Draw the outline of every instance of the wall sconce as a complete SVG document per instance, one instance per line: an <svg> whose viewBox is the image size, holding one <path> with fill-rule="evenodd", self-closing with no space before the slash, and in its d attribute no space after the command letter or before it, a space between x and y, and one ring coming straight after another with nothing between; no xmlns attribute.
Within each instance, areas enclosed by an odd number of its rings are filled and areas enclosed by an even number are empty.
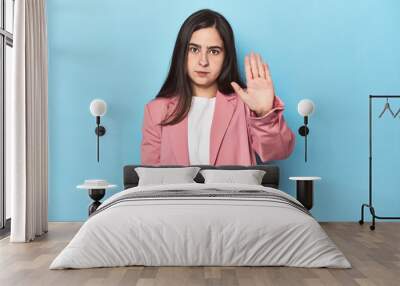
<svg viewBox="0 0 400 286"><path fill-rule="evenodd" d="M298 104L298 113L302 116L304 117L304 125L300 127L298 131L301 136L305 137L305 162L307 162L307 135L309 134L309 130L307 126L308 122L308 116L312 114L314 110L314 104L311 100L307 99L302 99Z"/></svg>
<svg viewBox="0 0 400 286"><path fill-rule="evenodd" d="M95 133L97 136L97 160L99 163L99 136L103 136L106 132L106 129L102 126L100 124L100 117L105 115L105 114L107 110L107 105L105 101L100 99L94 99L90 104L90 111L92 115L96 117L96 122L97 126L95 129Z"/></svg>

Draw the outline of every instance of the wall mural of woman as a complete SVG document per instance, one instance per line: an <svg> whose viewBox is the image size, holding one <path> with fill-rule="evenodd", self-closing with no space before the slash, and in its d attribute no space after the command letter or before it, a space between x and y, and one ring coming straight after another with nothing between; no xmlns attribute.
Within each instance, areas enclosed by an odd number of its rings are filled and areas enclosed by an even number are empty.
<svg viewBox="0 0 400 286"><path fill-rule="evenodd" d="M141 160L142 165L195 165L199 164L214 165L256 165L256 152L262 161L279 160L287 158L293 151L296 138L283 117L284 105L281 99L275 94L269 68L260 55L253 52L245 56L246 85L242 81L239 74L233 32L229 22L220 14L207 8L191 14L184 22L179 31L172 56L171 65L166 79L155 99L151 100L145 107L142 131Z"/></svg>

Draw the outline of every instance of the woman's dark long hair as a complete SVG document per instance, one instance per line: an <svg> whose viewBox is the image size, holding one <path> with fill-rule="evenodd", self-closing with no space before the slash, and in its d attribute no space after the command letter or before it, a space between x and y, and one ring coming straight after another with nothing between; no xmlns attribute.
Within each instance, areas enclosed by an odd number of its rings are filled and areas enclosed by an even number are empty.
<svg viewBox="0 0 400 286"><path fill-rule="evenodd" d="M193 32L204 28L215 27L222 39L224 44L225 56L221 72L217 80L218 84L218 89L221 93L228 94L235 92L230 83L234 81L244 88L244 86L239 74L237 62L233 31L228 21L220 14L214 11L208 9L204 9L196 12L189 16L184 22L179 31L174 48L169 71L166 79L156 97L157 98L162 97L166 98L178 96L178 102L173 113L168 116L161 124L162 126L169 125L173 125L180 122L188 114L191 104L193 94L191 85L191 81L187 73L187 67L186 67L189 42Z"/></svg>

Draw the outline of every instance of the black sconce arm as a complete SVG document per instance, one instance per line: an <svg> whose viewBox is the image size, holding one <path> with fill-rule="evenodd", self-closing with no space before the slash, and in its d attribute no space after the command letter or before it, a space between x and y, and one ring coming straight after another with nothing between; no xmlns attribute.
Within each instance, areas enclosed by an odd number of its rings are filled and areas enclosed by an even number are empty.
<svg viewBox="0 0 400 286"><path fill-rule="evenodd" d="M95 134L97 135L97 160L99 163L99 136L103 136L106 132L106 129L102 126L100 124L100 116L96 116L96 122L97 126L95 130Z"/></svg>
<svg viewBox="0 0 400 286"><path fill-rule="evenodd" d="M307 162L307 136L309 133L309 128L307 127L308 121L308 116L304 116L304 125L300 127L298 131L301 136L305 137L305 162Z"/></svg>

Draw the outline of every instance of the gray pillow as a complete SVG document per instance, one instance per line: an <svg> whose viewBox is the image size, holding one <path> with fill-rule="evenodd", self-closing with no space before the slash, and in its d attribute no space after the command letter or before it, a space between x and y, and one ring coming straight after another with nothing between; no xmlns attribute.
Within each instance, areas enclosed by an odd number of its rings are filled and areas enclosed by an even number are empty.
<svg viewBox="0 0 400 286"><path fill-rule="evenodd" d="M208 169L199 171L204 178L206 183L235 183L242 184L261 185L264 176L266 172L263 170L225 170Z"/></svg>
<svg viewBox="0 0 400 286"><path fill-rule="evenodd" d="M165 167L166 168L158 167L136 167L135 170L138 175L139 179L138 186L153 185L177 184L184 183L196 183L194 179L201 168L197 167L171 167L173 168Z"/></svg>

